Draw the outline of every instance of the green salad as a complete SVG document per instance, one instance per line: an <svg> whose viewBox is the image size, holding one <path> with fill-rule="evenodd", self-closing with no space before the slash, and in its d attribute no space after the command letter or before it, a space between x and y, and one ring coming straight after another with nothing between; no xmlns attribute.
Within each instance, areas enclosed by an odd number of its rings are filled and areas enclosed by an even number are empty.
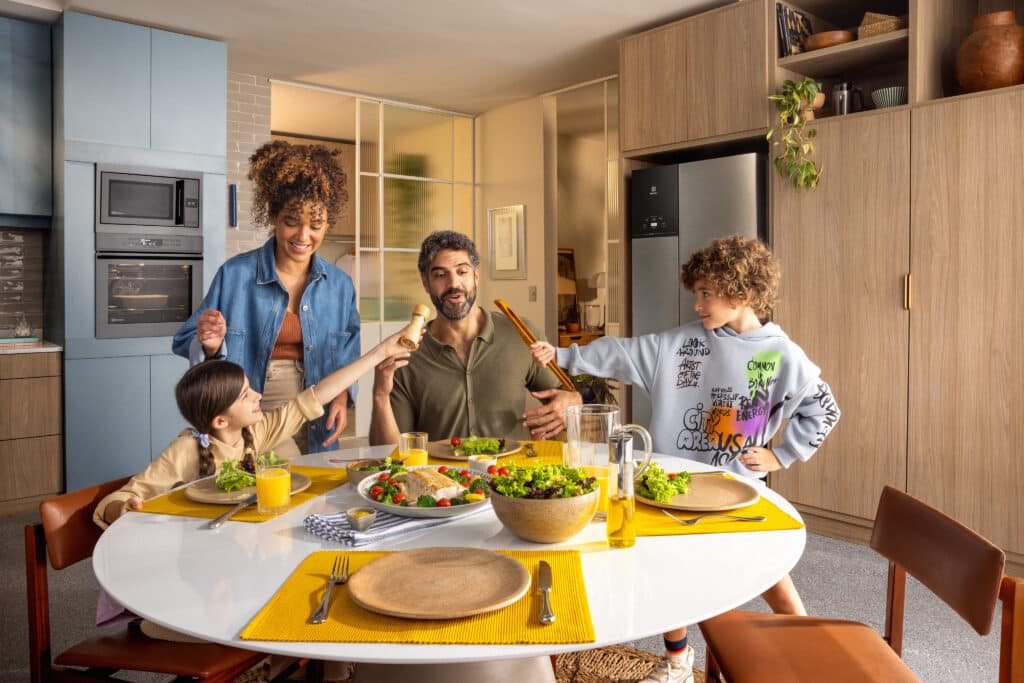
<svg viewBox="0 0 1024 683"><path fill-rule="evenodd" d="M215 479L216 486L221 490L228 492L239 490L249 486L255 486L255 476L242 468L238 460L228 459L222 463L221 468L217 473Z"/></svg>
<svg viewBox="0 0 1024 683"><path fill-rule="evenodd" d="M502 451L504 444L504 439L470 436L463 439L455 437L450 441L454 452L458 455L468 456L484 454L496 454Z"/></svg>
<svg viewBox="0 0 1024 683"><path fill-rule="evenodd" d="M391 457L387 456L378 464L373 464L365 465L354 468L356 471L381 472L386 471L392 474L407 471L407 468L399 462L393 461Z"/></svg>
<svg viewBox="0 0 1024 683"><path fill-rule="evenodd" d="M689 472L667 473L656 463L652 462L641 477L635 483L637 495L661 503L668 503L674 495L687 493L691 480Z"/></svg>
<svg viewBox="0 0 1024 683"><path fill-rule="evenodd" d="M596 479L587 475L583 469L564 465L534 465L526 467L508 465L507 474L501 473L493 476L490 483L491 488L498 493L507 497L540 499L567 498L583 495L594 491L597 487Z"/></svg>

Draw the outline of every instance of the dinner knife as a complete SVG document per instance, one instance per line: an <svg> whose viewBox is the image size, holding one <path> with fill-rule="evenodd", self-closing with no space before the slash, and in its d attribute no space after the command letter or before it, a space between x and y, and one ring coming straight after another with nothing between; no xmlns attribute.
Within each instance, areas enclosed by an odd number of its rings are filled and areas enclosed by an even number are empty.
<svg viewBox="0 0 1024 683"><path fill-rule="evenodd" d="M555 615L552 609L550 601L550 594L552 587L552 571L550 566L547 562L542 560L539 564L538 579L538 586L541 593L542 601L540 615L540 622L545 625L554 623L555 619Z"/></svg>
<svg viewBox="0 0 1024 683"><path fill-rule="evenodd" d="M232 516L242 509L251 505L257 502L257 494L252 494L220 516L214 519L207 524L207 528L212 529L218 528Z"/></svg>

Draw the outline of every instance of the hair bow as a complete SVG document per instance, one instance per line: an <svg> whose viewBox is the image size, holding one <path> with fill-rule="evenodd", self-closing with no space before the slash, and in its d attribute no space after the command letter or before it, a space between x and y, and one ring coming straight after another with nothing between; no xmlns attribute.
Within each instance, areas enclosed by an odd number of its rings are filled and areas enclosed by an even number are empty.
<svg viewBox="0 0 1024 683"><path fill-rule="evenodd" d="M203 433L196 430L191 430L191 434L199 443L203 448L210 448L210 438L209 434Z"/></svg>

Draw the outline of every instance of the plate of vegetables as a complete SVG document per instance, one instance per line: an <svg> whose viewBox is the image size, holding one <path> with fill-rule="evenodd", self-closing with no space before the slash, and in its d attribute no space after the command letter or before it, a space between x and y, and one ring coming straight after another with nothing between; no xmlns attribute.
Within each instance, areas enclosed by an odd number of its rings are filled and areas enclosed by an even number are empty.
<svg viewBox="0 0 1024 683"><path fill-rule="evenodd" d="M233 505L241 502L256 493L254 467L251 462L226 459L214 476L201 479L188 486L184 491L186 497L193 501L203 503ZM302 474L291 472L291 494L298 493L308 488L311 484L311 480ZM272 452L260 457L277 457Z"/></svg>
<svg viewBox="0 0 1024 683"><path fill-rule="evenodd" d="M666 472L656 463L652 463L634 483L637 500L649 506L685 511L720 511L736 509L753 504L760 498L760 494L754 486L737 478L717 473L697 473L707 476L692 476L687 472Z"/></svg>
<svg viewBox="0 0 1024 683"><path fill-rule="evenodd" d="M427 446L428 456L443 460L466 461L473 455L491 455L498 458L514 454L522 448L522 444L519 440L471 436L463 437L455 436L448 440L429 442Z"/></svg>
<svg viewBox="0 0 1024 683"><path fill-rule="evenodd" d="M489 504L488 485L484 479L471 473L468 469L455 466L428 466L408 467L408 471L395 473L385 472L366 478L358 484L357 493L368 504L376 509L401 516L421 518L447 518L461 515Z"/></svg>

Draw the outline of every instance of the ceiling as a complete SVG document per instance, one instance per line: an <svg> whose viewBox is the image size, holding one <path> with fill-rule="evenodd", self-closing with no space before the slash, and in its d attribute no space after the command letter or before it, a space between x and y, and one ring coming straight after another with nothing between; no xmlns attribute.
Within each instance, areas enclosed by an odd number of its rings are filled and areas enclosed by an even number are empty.
<svg viewBox="0 0 1024 683"><path fill-rule="evenodd" d="M70 9L228 42L230 70L343 89L384 98L472 114L617 72L618 38L726 3L730 0L518 0L504 3L461 0L304 0L297 2L277 0L0 0L0 15L18 16L39 21L54 21L61 11Z"/></svg>

